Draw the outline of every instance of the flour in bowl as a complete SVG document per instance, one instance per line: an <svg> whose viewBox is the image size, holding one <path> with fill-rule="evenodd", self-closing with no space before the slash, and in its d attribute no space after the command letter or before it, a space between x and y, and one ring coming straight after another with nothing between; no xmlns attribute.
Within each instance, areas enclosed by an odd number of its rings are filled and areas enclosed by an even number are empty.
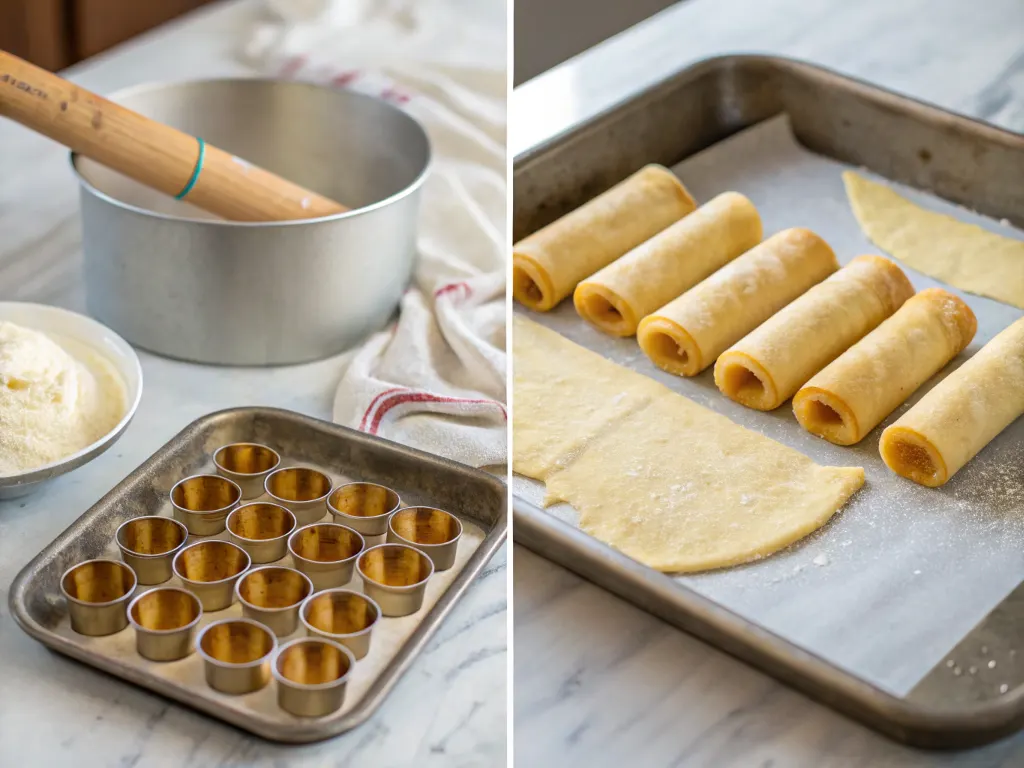
<svg viewBox="0 0 1024 768"><path fill-rule="evenodd" d="M57 461L90 445L111 431L121 419L126 409L126 391L120 376L110 363L86 347L68 342L64 347L46 334L8 322L0 321L0 476L19 474Z"/></svg>

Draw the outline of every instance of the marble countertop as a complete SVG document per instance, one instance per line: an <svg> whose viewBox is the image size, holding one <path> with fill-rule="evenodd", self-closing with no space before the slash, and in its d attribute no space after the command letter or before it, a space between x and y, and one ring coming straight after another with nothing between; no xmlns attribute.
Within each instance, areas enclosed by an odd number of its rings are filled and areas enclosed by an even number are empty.
<svg viewBox="0 0 1024 768"><path fill-rule="evenodd" d="M229 766L503 766L506 752L506 557L503 550L491 563L374 716L357 730L317 745L289 747L272 744L48 651L16 628L7 608L7 591L18 570L110 488L195 417L225 407L253 404L274 405L328 418L343 360L339 357L308 365L269 369L228 369L191 365L141 353L146 384L142 404L128 432L108 453L31 497L0 504L0 765L11 766ZM0 125L0 300L35 301L83 310L77 188L64 149L5 120ZM101 94L144 81L255 74L236 59L235 50L261 7L255 0L215 4L67 71L66 76Z"/></svg>
<svg viewBox="0 0 1024 768"><path fill-rule="evenodd" d="M904 748L845 718L517 545L514 550L514 746L517 765L533 768L561 766L742 766L789 768L952 765L987 767L1024 765L1024 733L983 748L959 753L928 753ZM1018 0L993 0L981 6L956 0L820 0L687 0L513 91L510 147L517 154L693 62L712 55L741 52L778 53L814 62L1012 130L1024 132L1024 7Z"/></svg>

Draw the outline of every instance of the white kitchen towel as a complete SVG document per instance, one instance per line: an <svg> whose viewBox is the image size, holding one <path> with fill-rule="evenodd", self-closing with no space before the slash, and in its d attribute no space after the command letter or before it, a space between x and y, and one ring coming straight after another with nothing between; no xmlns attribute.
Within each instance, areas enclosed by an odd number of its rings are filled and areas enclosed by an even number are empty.
<svg viewBox="0 0 1024 768"><path fill-rule="evenodd" d="M424 124L431 140L434 164L424 188L414 284L402 299L399 318L392 328L371 338L351 359L336 390L334 421L476 466L503 465L506 461L505 265L506 261L506 109L505 4L500 0L266 0L269 18L253 31L245 55L269 73L355 89L397 103Z"/></svg>

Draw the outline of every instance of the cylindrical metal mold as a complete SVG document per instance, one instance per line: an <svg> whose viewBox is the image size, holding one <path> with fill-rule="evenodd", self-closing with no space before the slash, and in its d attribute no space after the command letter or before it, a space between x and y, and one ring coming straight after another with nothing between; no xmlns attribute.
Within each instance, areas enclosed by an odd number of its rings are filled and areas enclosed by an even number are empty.
<svg viewBox="0 0 1024 768"><path fill-rule="evenodd" d="M146 585L160 584L172 578L172 560L187 543L188 531L185 525L177 520L162 516L144 516L131 519L119 526L115 534L115 540L124 561L136 574L139 584Z"/></svg>
<svg viewBox="0 0 1024 768"><path fill-rule="evenodd" d="M256 443L234 443L220 447L214 454L214 463L218 474L236 483L242 491L242 499L247 500L256 498L263 494L266 476L280 465L281 458L278 452L267 446Z"/></svg>
<svg viewBox="0 0 1024 768"><path fill-rule="evenodd" d="M181 550L173 562L173 572L180 578L186 589L196 595L205 611L212 612L224 609L232 604L235 594L235 584L252 563L248 555L242 548L226 541L214 539L195 543Z"/></svg>
<svg viewBox="0 0 1024 768"><path fill-rule="evenodd" d="M211 474L202 474L185 478L174 485L170 493L174 517L185 525L189 533L199 536L211 536L224 530L226 517L237 505L241 499L242 493L237 484L226 478Z"/></svg>
<svg viewBox="0 0 1024 768"><path fill-rule="evenodd" d="M312 582L306 575L294 569L281 566L266 566L248 571L237 582L235 588L236 595L242 607L243 616L258 621L269 629L278 637L284 637L294 632L298 626L300 606L314 591Z"/></svg>
<svg viewBox="0 0 1024 768"><path fill-rule="evenodd" d="M198 598L187 590L174 587L159 587L137 596L128 607L128 619L136 633L136 649L141 656L153 661L173 661L191 654L194 649L196 631L202 615L202 607Z"/></svg>
<svg viewBox="0 0 1024 768"><path fill-rule="evenodd" d="M356 560L365 547L364 539L356 531L336 523L316 523L296 530L288 539L288 549L296 568L310 578L316 591L343 586L351 580Z"/></svg>
<svg viewBox="0 0 1024 768"><path fill-rule="evenodd" d="M184 131L352 208L349 212L313 220L278 222L227 222L144 187L81 156L72 155L72 164L80 180L86 289L89 312L135 345L172 357L207 363L242 365L284 364L319 359L349 348L384 325L395 310L413 271L420 190L430 163L430 147L425 131L410 115L388 103L347 90L281 80L227 79L141 86L112 94L113 101Z"/></svg>
<svg viewBox="0 0 1024 768"><path fill-rule="evenodd" d="M401 507L401 500L397 492L380 484L365 482L352 482L337 487L328 497L327 506L334 520L355 530L364 536L372 537L386 534L389 516Z"/></svg>
<svg viewBox="0 0 1024 768"><path fill-rule="evenodd" d="M408 507L398 511L389 517L387 542L402 544L414 547L430 557L436 571L443 571L451 568L455 562L459 542L463 533L463 525L457 517L443 510L430 507Z"/></svg>
<svg viewBox="0 0 1024 768"><path fill-rule="evenodd" d="M302 717L322 717L338 710L343 702L348 676L355 664L355 658L349 649L338 643L320 638L306 638L293 640L283 645L273 663L272 672L278 684L278 702L280 707L291 714Z"/></svg>
<svg viewBox="0 0 1024 768"><path fill-rule="evenodd" d="M117 633L128 625L126 608L137 586L137 579L133 570L125 564L116 560L97 559L83 562L69 568L61 577L60 589L67 603L72 629L80 634L92 636L102 636Z"/></svg>
<svg viewBox="0 0 1024 768"><path fill-rule="evenodd" d="M326 501L332 492L333 482L328 475L310 467L289 467L276 470L268 475L265 481L265 491L272 501L285 507L293 513L299 526L305 526L321 520L327 513Z"/></svg>
<svg viewBox="0 0 1024 768"><path fill-rule="evenodd" d="M386 543L366 550L357 560L357 570L363 582L364 590L379 606L384 616L395 617L409 615L419 610L422 606L428 581L435 569L430 558L419 550L406 545Z"/></svg>
<svg viewBox="0 0 1024 768"><path fill-rule="evenodd" d="M330 589L316 593L305 600L300 609L300 618L309 635L332 640L348 647L357 660L365 657L370 649L372 633L382 614L380 608L374 600L366 595L347 589Z"/></svg>
<svg viewBox="0 0 1024 768"><path fill-rule="evenodd" d="M203 659L206 683L212 688L225 694L238 695L258 690L265 686L270 678L271 660L277 647L277 640L273 633L260 623L245 617L212 622L200 633L196 643L196 650Z"/></svg>
<svg viewBox="0 0 1024 768"><path fill-rule="evenodd" d="M255 502L238 507L229 514L226 521L226 529L230 541L246 551L255 565L273 562L285 556L287 552L287 541L289 536L295 529L297 524L294 514L286 508L277 504L266 502Z"/></svg>

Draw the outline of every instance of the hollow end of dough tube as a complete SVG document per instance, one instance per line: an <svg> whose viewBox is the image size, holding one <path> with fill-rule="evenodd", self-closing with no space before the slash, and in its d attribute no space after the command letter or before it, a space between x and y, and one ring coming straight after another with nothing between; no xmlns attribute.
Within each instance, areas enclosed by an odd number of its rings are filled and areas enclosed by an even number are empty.
<svg viewBox="0 0 1024 768"><path fill-rule="evenodd" d="M766 411L771 410L781 405L772 377L758 362L745 353L739 352L725 352L716 362L714 373L715 383L723 394L749 408Z"/></svg>
<svg viewBox="0 0 1024 768"><path fill-rule="evenodd" d="M662 369L674 374L687 377L696 375L705 368L700 350L688 332L673 322L659 317L651 316L642 320L637 331L637 340L644 354Z"/></svg>
<svg viewBox="0 0 1024 768"><path fill-rule="evenodd" d="M808 432L838 445L852 445L862 438L856 418L845 402L826 391L813 387L801 389L793 398L794 413L801 426Z"/></svg>
<svg viewBox="0 0 1024 768"><path fill-rule="evenodd" d="M884 429L879 445L880 453L885 464L894 472L927 487L939 487L949 480L947 467L938 450L925 436L914 430L894 425Z"/></svg>
<svg viewBox="0 0 1024 768"><path fill-rule="evenodd" d="M631 309L621 297L605 286L584 281L578 285L573 295L573 300L577 313L585 320L609 335L627 337L635 334L637 330L637 321Z"/></svg>
<svg viewBox="0 0 1024 768"><path fill-rule="evenodd" d="M525 306L535 311L547 311L553 308L558 300L553 296L554 291L544 272L530 257L525 254L513 251L512 280L513 297Z"/></svg>

